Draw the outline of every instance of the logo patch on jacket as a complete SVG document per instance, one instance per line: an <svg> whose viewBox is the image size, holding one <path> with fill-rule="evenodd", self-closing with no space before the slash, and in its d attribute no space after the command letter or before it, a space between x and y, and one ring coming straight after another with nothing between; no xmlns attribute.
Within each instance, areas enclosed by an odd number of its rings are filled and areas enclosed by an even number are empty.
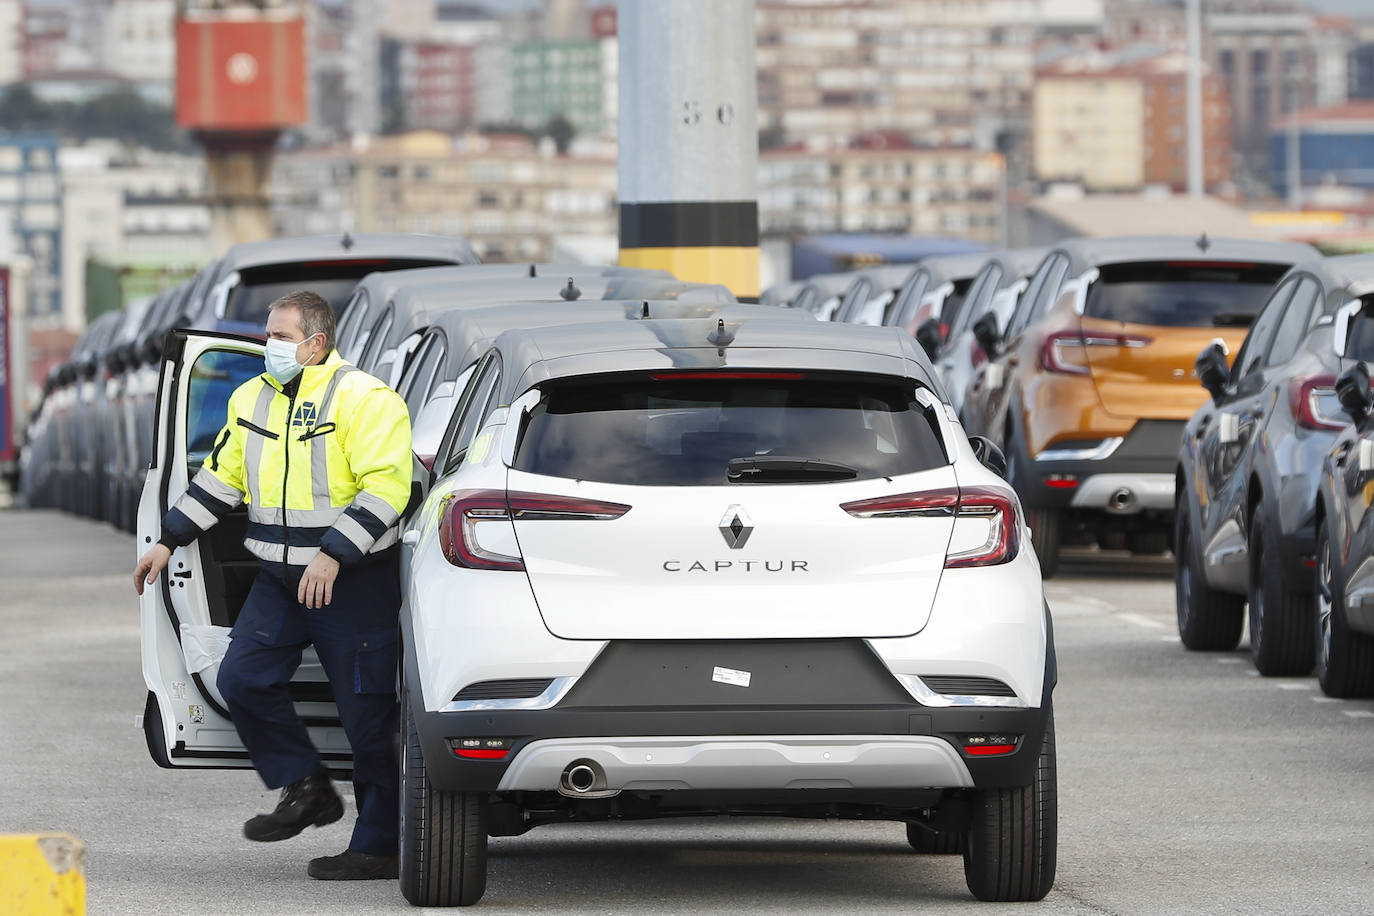
<svg viewBox="0 0 1374 916"><path fill-rule="evenodd" d="M317 419L317 406L312 402L304 402L298 406L292 422L292 427L313 427Z"/></svg>

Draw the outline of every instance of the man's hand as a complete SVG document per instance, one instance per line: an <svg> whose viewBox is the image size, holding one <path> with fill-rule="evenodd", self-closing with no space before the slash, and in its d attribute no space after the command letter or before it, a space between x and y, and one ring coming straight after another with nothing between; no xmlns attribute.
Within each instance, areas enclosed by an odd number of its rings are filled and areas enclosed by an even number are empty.
<svg viewBox="0 0 1374 916"><path fill-rule="evenodd" d="M303 573L298 590L298 601L310 609L321 608L330 604L332 600L332 588L340 568L339 562L321 551L312 560Z"/></svg>
<svg viewBox="0 0 1374 916"><path fill-rule="evenodd" d="M144 590L145 584L150 585L156 581L158 574L166 568L171 558L171 550L163 544L157 544L145 553L138 561L134 574L134 583L137 594L141 596Z"/></svg>

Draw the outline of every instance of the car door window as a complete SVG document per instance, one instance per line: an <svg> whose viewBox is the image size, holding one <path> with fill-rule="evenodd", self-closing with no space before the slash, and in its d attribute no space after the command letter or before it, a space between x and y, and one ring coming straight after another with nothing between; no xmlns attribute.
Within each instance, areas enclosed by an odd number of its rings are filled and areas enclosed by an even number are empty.
<svg viewBox="0 0 1374 916"><path fill-rule="evenodd" d="M1233 365L1231 385L1236 387L1262 364L1284 309L1294 293L1298 281L1294 279L1283 284L1270 299L1251 328Z"/></svg>
<svg viewBox="0 0 1374 916"><path fill-rule="evenodd" d="M365 319L368 308L368 295L365 289L359 287L343 311L343 316L336 335L337 347L341 355L345 357L352 352L352 346L353 338L358 328Z"/></svg>
<svg viewBox="0 0 1374 916"><path fill-rule="evenodd" d="M357 364L360 368L369 369L380 353L394 321L394 310L389 306L374 324L367 338Z"/></svg>
<svg viewBox="0 0 1374 916"><path fill-rule="evenodd" d="M494 354L486 359L475 375L461 399L455 414L456 427L447 447L444 474L450 473L461 464L469 445L479 429L488 412L488 408L495 398L500 376L500 360Z"/></svg>
<svg viewBox="0 0 1374 916"><path fill-rule="evenodd" d="M1266 365L1277 365L1287 362L1293 356L1311 324L1313 312L1317 307L1320 289L1316 281L1310 277L1302 277L1279 322L1265 361Z"/></svg>
<svg viewBox="0 0 1374 916"><path fill-rule="evenodd" d="M1003 338L1009 338L1025 326L1028 320L1028 314L1039 293L1046 283L1051 272L1055 267L1059 257L1051 254L1042 262L1033 275L1027 287L1020 297L1005 327L1001 329Z"/></svg>
<svg viewBox="0 0 1374 916"><path fill-rule="evenodd" d="M446 352L446 341L441 332L433 332L420 345L402 380L401 393L406 402L411 417L416 416L424 405L432 388L435 375L441 365Z"/></svg>
<svg viewBox="0 0 1374 916"><path fill-rule="evenodd" d="M907 281L899 296L898 301L895 307L896 317L893 323L897 326L904 326L912 320L929 284L930 274L927 270L917 269Z"/></svg>
<svg viewBox="0 0 1374 916"><path fill-rule="evenodd" d="M187 467L192 476L213 450L226 423L229 398L233 391L242 384L263 373L264 367L262 356L233 351L211 349L201 354L192 365L188 387L186 417Z"/></svg>
<svg viewBox="0 0 1374 916"><path fill-rule="evenodd" d="M853 322L860 308L869 301L872 286L869 281L861 279L854 282L843 297L840 311L835 320L848 323Z"/></svg>
<svg viewBox="0 0 1374 916"><path fill-rule="evenodd" d="M1046 314L1054 303L1060 298L1062 286L1067 274L1069 265L1067 258L1060 256L1047 274L1046 281L1037 293L1029 308L1024 313L1024 323L1015 331L1017 332L1033 324Z"/></svg>

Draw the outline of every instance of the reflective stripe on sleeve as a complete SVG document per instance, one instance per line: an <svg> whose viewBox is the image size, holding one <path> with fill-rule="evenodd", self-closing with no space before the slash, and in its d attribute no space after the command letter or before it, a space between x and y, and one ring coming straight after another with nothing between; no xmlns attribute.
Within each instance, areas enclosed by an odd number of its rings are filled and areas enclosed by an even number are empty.
<svg viewBox="0 0 1374 916"><path fill-rule="evenodd" d="M394 525L400 518L399 512L383 499L365 491L360 491L354 499L353 505L366 510L375 516L387 527Z"/></svg>
<svg viewBox="0 0 1374 916"><path fill-rule="evenodd" d="M243 493L236 488L222 481L213 473L207 469L201 469L192 480L193 485L199 488L209 496L231 509L237 506L243 500Z"/></svg>

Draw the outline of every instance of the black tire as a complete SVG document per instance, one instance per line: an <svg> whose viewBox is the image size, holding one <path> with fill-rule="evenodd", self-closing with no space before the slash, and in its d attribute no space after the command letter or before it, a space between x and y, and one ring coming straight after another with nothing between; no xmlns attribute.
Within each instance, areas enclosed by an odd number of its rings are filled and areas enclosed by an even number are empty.
<svg viewBox="0 0 1374 916"><path fill-rule="evenodd" d="M1308 595L1288 588L1284 578L1278 537L1269 532L1262 507L1257 506L1250 526L1249 549L1249 616L1251 657L1256 668L1263 676L1302 676L1312 671L1315 653L1315 629L1312 621L1313 603Z"/></svg>
<svg viewBox="0 0 1374 916"><path fill-rule="evenodd" d="M1026 506L1027 523L1040 565L1042 580L1054 577L1058 571L1063 525L1063 514L1058 510L1044 507Z"/></svg>
<svg viewBox="0 0 1374 916"><path fill-rule="evenodd" d="M1045 897L1054 884L1057 850L1057 784L1053 714L1051 710L1040 750L1034 783L1024 787L982 790L974 794L972 822L964 852L964 868L967 886L973 895L982 901L1038 901Z"/></svg>
<svg viewBox="0 0 1374 916"><path fill-rule="evenodd" d="M907 824L906 831L909 844L915 853L941 855L962 853L968 834L963 831L941 831L937 832L912 824Z"/></svg>
<svg viewBox="0 0 1374 916"><path fill-rule="evenodd" d="M402 696L401 810L400 817L400 887L406 900L417 906L467 906L477 903L484 894L487 874L487 802L484 794L442 791L432 788L427 781L424 757L410 707L408 690Z"/></svg>
<svg viewBox="0 0 1374 916"><path fill-rule="evenodd" d="M1324 519L1317 534L1317 571L1314 591L1315 649L1316 676L1322 690L1327 696L1343 698L1374 696L1374 637L1350 630L1346 620L1342 585L1333 574L1328 527Z"/></svg>
<svg viewBox="0 0 1374 916"><path fill-rule="evenodd" d="M1193 541L1187 507L1180 501L1175 511L1175 555L1176 611L1179 635L1183 646L1194 651L1233 651L1239 643L1244 623L1245 597L1209 588L1203 578L1200 548Z"/></svg>
<svg viewBox="0 0 1374 916"><path fill-rule="evenodd" d="M1147 530L1138 532L1131 532L1126 537L1126 547L1131 553L1139 555L1162 555L1170 549L1170 536L1166 530Z"/></svg>

